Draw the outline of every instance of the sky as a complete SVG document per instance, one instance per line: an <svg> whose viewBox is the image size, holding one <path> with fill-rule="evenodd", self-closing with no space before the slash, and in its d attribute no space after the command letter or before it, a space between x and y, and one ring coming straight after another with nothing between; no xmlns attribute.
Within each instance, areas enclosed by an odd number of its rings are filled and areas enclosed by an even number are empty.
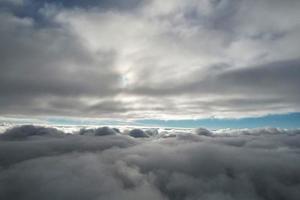
<svg viewBox="0 0 300 200"><path fill-rule="evenodd" d="M170 0L88 0L84 1L50 0L0 0L0 118L1 122L24 121L28 122L43 121L50 123L71 123L83 121L89 123L138 124L154 126L195 127L203 126L209 128L242 128L265 127L300 128L300 53L300 1L296 0Z"/></svg>
<svg viewBox="0 0 300 200"><path fill-rule="evenodd" d="M300 200L300 42L300 0L0 0L0 200L131 200L135 199L154 200Z"/></svg>

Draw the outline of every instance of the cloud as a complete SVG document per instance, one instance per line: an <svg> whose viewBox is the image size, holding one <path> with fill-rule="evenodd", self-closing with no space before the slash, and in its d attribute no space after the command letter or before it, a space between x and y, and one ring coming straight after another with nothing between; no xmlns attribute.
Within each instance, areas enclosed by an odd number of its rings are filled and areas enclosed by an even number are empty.
<svg viewBox="0 0 300 200"><path fill-rule="evenodd" d="M232 135L236 134L251 135L268 135L285 134L297 134L299 130L300 129L288 129L270 128L256 128L252 129L225 129L218 131L218 134L223 133L232 134Z"/></svg>
<svg viewBox="0 0 300 200"><path fill-rule="evenodd" d="M108 50L99 50L94 54L87 49L79 39L63 27L35 27L35 21L31 18L20 18L8 13L0 12L0 18L2 26L0 31L2 43L0 53L3 58L1 68L1 82L0 91L3 97L0 101L0 108L2 113L35 115L38 114L46 115L57 114L65 115L70 112L76 104L77 112L82 109L88 109L87 100L92 99L100 95L104 98L110 96L118 90L119 76L110 69L114 62L115 52Z"/></svg>
<svg viewBox="0 0 300 200"><path fill-rule="evenodd" d="M204 198L209 199L284 199L295 200L299 198L300 162L299 156L300 140L299 134L285 134L289 131L267 129L273 134L265 134L263 129L250 130L254 135L244 134L237 130L235 134L230 136L217 134L213 137L208 137L187 132L178 135L193 135L193 137L157 138L146 140L121 135L110 135L103 137L94 137L76 134L62 137L47 137L44 133L37 139L33 137L23 140L10 141L0 140L0 197L4 199L78 199L132 199L136 198L151 199L180 199L187 200ZM13 128L26 132L28 126ZM55 129L46 129L55 133ZM30 128L34 131L40 127Z"/></svg>
<svg viewBox="0 0 300 200"><path fill-rule="evenodd" d="M0 139L11 140L21 140L31 136L62 136L63 132L58 130L54 128L49 128L41 127L30 125L24 125L26 126L14 127L12 128L7 130L2 134L0 135Z"/></svg>
<svg viewBox="0 0 300 200"><path fill-rule="evenodd" d="M208 130L203 128L199 128L195 130L195 133L198 135L211 136L212 134L213 133Z"/></svg>
<svg viewBox="0 0 300 200"><path fill-rule="evenodd" d="M0 78L0 112L7 116L17 115L54 116L73 116L132 119L143 118L188 118L256 116L299 111L298 79L299 53L298 37L300 30L298 21L300 5L298 1L241 1L231 0L211 1L207 0L167 1L138 1L133 0L119 1L39 1L30 0L19 3L1 2L0 20L2 25L0 30L1 42L0 54L2 58Z"/></svg>
<svg viewBox="0 0 300 200"><path fill-rule="evenodd" d="M26 160L40 157L60 155L62 154L74 152L95 152L116 147L123 148L134 144L138 141L134 141L129 137L118 135L111 135L108 137L93 137L76 134L68 134L51 127L43 127L29 126L21 126L9 129L0 135L1 151L0 155L1 159L0 164L2 166L7 166ZM107 128L99 128L98 132L102 133ZM91 131L95 129L87 129Z"/></svg>
<svg viewBox="0 0 300 200"><path fill-rule="evenodd" d="M143 130L139 129L132 129L134 130L130 130L128 133L129 136L136 138L142 138L149 137Z"/></svg>
<svg viewBox="0 0 300 200"><path fill-rule="evenodd" d="M81 135L93 135L97 136L114 135L118 135L116 134L120 133L119 129L115 128L103 127L95 129L85 129L85 128L80 130L79 133Z"/></svg>

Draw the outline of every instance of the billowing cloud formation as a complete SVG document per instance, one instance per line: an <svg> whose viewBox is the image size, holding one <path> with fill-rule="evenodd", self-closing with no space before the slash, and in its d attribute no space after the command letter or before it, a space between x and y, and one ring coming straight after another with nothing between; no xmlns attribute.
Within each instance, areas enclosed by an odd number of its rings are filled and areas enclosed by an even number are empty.
<svg viewBox="0 0 300 200"><path fill-rule="evenodd" d="M195 130L195 132L197 135L201 135L208 136L213 135L211 134L213 133L208 130L203 128L199 128Z"/></svg>
<svg viewBox="0 0 300 200"><path fill-rule="evenodd" d="M47 137L44 133L38 137L34 134L22 140L0 140L0 199L28 200L43 199L98 199L178 199L182 200L205 199L226 199L230 200L239 199L259 200L270 199L277 200L281 199L294 200L299 199L300 193L300 159L299 155L300 141L299 131L293 130L268 129L268 134L263 133L264 129L255 129L256 134L237 134L227 135L215 134L214 137L194 134L190 132L177 133L177 137L169 138L133 138L122 132L118 135L110 135L99 137L75 134L61 137ZM14 132L27 131L26 127L19 127L8 130L5 134L15 134ZM49 132L56 133L56 129L44 128ZM39 129L42 127L35 127L31 130Z"/></svg>
<svg viewBox="0 0 300 200"><path fill-rule="evenodd" d="M114 128L104 127L100 127L102 128L92 129L81 129L79 132L80 135L91 135L100 136L111 135L115 135L119 133L120 131L118 129Z"/></svg>
<svg viewBox="0 0 300 200"><path fill-rule="evenodd" d="M298 86L300 73L299 42L300 29L299 18L300 2L295 0L256 0L252 1L222 0L168 0L164 1L156 0L145 1L127 0L107 1L109 0L94 1L16 0L12 1L2 0L0 4L0 55L1 59L0 72L0 115L38 115L95 117L108 118L168 118L240 117L300 111Z"/></svg>
<svg viewBox="0 0 300 200"><path fill-rule="evenodd" d="M31 125L27 125L19 127L14 127L11 129L9 129L4 133L0 135L0 139L13 140L20 140L25 139L31 136L62 136L63 132L56 129L52 128L39 127Z"/></svg>
<svg viewBox="0 0 300 200"><path fill-rule="evenodd" d="M148 136L143 130L139 129L134 129L129 131L128 135L132 137L139 138L148 137Z"/></svg>

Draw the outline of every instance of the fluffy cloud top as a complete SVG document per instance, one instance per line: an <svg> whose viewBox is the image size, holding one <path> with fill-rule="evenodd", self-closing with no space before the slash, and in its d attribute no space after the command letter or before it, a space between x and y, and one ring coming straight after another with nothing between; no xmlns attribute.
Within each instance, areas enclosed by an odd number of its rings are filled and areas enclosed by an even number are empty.
<svg viewBox="0 0 300 200"><path fill-rule="evenodd" d="M139 138L148 137L148 136L143 130L139 129L134 129L130 131L129 131L128 135L132 137Z"/></svg>
<svg viewBox="0 0 300 200"><path fill-rule="evenodd" d="M256 0L252 1L240 0L194 0L138 1L134 0L116 1L84 1L24 0L8 1L0 1L0 55L1 59L0 72L0 114L5 115L39 115L97 117L112 118L169 118L238 117L300 111L299 106L300 98L298 90L300 71L299 53L300 49L298 44L300 31L299 16L300 2L296 0Z"/></svg>
<svg viewBox="0 0 300 200"><path fill-rule="evenodd" d="M36 127L32 125L27 125L19 127L14 127L10 129L9 129L4 133L0 135L0 139L13 140L20 140L25 139L31 136L62 136L63 132L58 130L54 128Z"/></svg>
<svg viewBox="0 0 300 200"><path fill-rule="evenodd" d="M114 128L104 127L100 127L102 128L92 129L81 129L79 132L80 135L91 135L100 136L111 135L115 135L120 132L118 129Z"/></svg>
<svg viewBox="0 0 300 200"><path fill-rule="evenodd" d="M13 137L9 140L1 138L0 143L0 199L26 200L45 199L88 199L92 200L109 199L178 199L183 200L206 199L212 200L219 199L236 200L234 199L258 200L271 199L278 200L282 199L293 200L299 199L300 163L299 155L300 141L300 132L268 129L269 134L265 134L264 129L248 130L257 134L244 134L239 131L229 137L215 133L214 137L190 132L177 132L177 137L165 137L136 138L128 136L126 131L113 135L97 136L74 134L65 134L61 137L56 137L57 130L53 128L27 126L8 129L3 135L24 135L28 137L17 140ZM40 130L48 134L36 134ZM200 132L204 132L203 128Z"/></svg>

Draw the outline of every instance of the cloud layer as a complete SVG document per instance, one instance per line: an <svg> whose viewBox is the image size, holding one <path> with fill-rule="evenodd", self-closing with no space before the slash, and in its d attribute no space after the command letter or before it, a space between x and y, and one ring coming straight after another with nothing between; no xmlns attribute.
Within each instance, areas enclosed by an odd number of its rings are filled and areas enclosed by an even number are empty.
<svg viewBox="0 0 300 200"><path fill-rule="evenodd" d="M46 0L42 1L28 0L2 1L0 3L0 55L1 59L0 74L0 115L27 115L92 117L113 118L169 118L241 117L290 112L299 112L299 94L298 90L300 66L298 45L300 29L299 18L300 2L295 0L269 0L257 1L215 0L160 1L156 0L144 1L129 0L123 1L62 1Z"/></svg>
<svg viewBox="0 0 300 200"><path fill-rule="evenodd" d="M218 199L252 199L262 200L272 199L277 200L281 199L294 200L298 199L300 195L300 161L299 157L300 139L299 130L263 129L249 129L247 135L241 131L224 130L210 134L200 134L208 131L204 129L199 129L194 132L172 131L177 137L162 137L167 135L161 131L155 133L153 129L141 131L148 134L149 138L140 138L130 137L127 131L120 131L113 135L94 136L90 134L80 136L79 132L72 134L64 134L50 127L22 126L13 128L0 135L0 199L28 200L43 199L88 199L92 200L109 199L178 199L182 200L205 199L213 200ZM16 135L27 135L16 139ZM157 134L162 136L157 138ZM107 130L113 129L103 128Z"/></svg>

